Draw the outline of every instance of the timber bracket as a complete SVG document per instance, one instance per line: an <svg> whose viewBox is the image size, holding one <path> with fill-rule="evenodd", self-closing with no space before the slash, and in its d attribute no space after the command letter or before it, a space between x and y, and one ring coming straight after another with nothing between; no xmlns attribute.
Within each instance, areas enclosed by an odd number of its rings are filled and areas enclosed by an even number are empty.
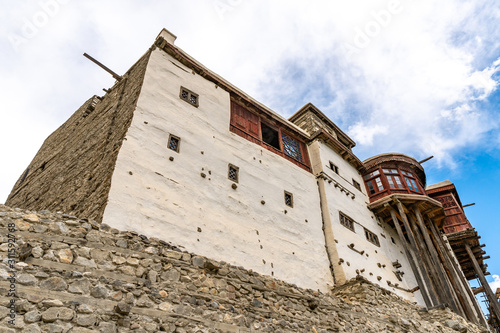
<svg viewBox="0 0 500 333"><path fill-rule="evenodd" d="M387 280L387 282L388 286L392 287L396 289L404 291L409 293L413 293L419 290L420 288L421 287L417 286L411 289L408 289L400 287L399 284L393 284L391 281Z"/></svg>
<svg viewBox="0 0 500 333"><path fill-rule="evenodd" d="M364 250L360 251L354 248L356 246L354 245L356 244L352 243L348 245L348 249L349 248L354 251L360 254L361 255L362 255L366 252Z"/></svg>

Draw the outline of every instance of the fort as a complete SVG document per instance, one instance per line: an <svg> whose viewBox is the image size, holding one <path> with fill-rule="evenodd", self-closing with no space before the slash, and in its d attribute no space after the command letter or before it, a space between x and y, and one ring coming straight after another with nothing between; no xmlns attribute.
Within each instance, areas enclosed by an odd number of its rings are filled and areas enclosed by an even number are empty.
<svg viewBox="0 0 500 333"><path fill-rule="evenodd" d="M355 142L310 102L287 119L247 95L174 45L176 37L164 28L150 49L101 97L93 96L44 142L36 156L19 178L0 213L1 224L16 223L18 245L30 248L27 257L16 263L20 299L16 324L8 324L6 314L0 324L14 331L83 332L97 330L104 332L152 331L199 332L301 331L308 332L413 332L484 331L500 313L499 303L484 277L487 273L479 237L466 217L456 188L449 180L428 186L422 162L401 153L380 154L361 162L352 152ZM491 312L486 319L467 280L479 278ZM7 248L6 234L2 234L2 256ZM0 281L0 288L7 288L7 281ZM1 277L8 276L6 267Z"/></svg>

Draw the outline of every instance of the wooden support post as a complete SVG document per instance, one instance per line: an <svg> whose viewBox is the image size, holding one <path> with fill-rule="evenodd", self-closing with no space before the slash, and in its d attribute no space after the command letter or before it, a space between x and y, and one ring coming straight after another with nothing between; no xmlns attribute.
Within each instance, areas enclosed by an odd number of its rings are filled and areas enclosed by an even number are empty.
<svg viewBox="0 0 500 333"><path fill-rule="evenodd" d="M405 228L407 232L408 237L410 241L410 244L416 256L417 264L418 262L418 267L421 271L423 280L425 281L426 287L427 289L432 288L432 285L428 273L423 264L423 259L421 254L418 250L414 236L402 204L398 199L396 203ZM434 293L430 293L430 298L432 302L432 306L438 305L438 302Z"/></svg>
<svg viewBox="0 0 500 333"><path fill-rule="evenodd" d="M432 304L419 272L419 271L414 261L414 259L410 249L407 243L398 220L396 214L395 210L389 206L390 212L392 219L402 243L407 257L415 277L426 306L427 307L433 306Z"/></svg>
<svg viewBox="0 0 500 333"><path fill-rule="evenodd" d="M468 282L460 271L462 269L456 265L443 240L435 224L428 218L428 223L431 234L437 247L438 252L446 266L448 274L451 282L458 287L455 291L463 306L469 308L471 304L477 315L478 316L471 319L474 322L478 322L488 328L488 324L480 308L478 303L473 294Z"/></svg>
<svg viewBox="0 0 500 333"><path fill-rule="evenodd" d="M439 259L434 245L431 240L429 235L428 230L425 226L420 210L418 206L414 207L414 212L416 217L417 223L420 229L430 254L433 264L436 268L437 274L439 279L442 283L444 291L454 311L464 316L468 316L471 321L474 316L466 310L461 307L457 297L453 292L456 287L452 286L446 285L448 281L446 278L444 270L442 265ZM464 313L464 309L466 313L468 314Z"/></svg>
<svg viewBox="0 0 500 333"><path fill-rule="evenodd" d="M437 273L437 266L433 262L426 247L426 243L425 243L416 223L412 215L408 214L407 217L409 221L412 231L416 239L416 243L417 249L421 255L423 265L430 278L432 284L432 288L434 292L437 296L437 304L444 303L452 307L453 311L457 313L457 309L450 298L445 294L444 287L440 278Z"/></svg>
<svg viewBox="0 0 500 333"><path fill-rule="evenodd" d="M470 248L469 244L465 244L465 248L472 262L475 271L483 287L484 287L485 293L490 303L491 310L496 317L500 319L500 304L496 298L489 285L477 261L475 256L472 252Z"/></svg>

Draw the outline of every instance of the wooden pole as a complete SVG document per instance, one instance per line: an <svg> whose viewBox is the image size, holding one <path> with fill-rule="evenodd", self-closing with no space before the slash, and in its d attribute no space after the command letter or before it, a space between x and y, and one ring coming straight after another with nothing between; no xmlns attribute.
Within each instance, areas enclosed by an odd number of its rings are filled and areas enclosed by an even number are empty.
<svg viewBox="0 0 500 333"><path fill-rule="evenodd" d="M407 257L415 277L421 293L425 303L427 307L431 307L432 305L431 301L427 293L427 289L425 287L419 272L415 263L409 247L407 243L398 220L396 214L395 210L390 206L389 207L391 216L396 228L397 232L402 243Z"/></svg>
<svg viewBox="0 0 500 333"><path fill-rule="evenodd" d="M86 53L83 54L83 55L90 60L102 68L107 72L110 74L118 81L122 80L122 77L114 72L110 69L91 56Z"/></svg>
<svg viewBox="0 0 500 333"><path fill-rule="evenodd" d="M434 245L431 240L429 235L428 230L425 226L420 210L417 205L413 210L415 214L417 222L422 234L430 254L431 260L436 268L439 280L442 281L443 288L450 303L455 312L465 316L469 317L470 313L465 314L463 309L460 306L459 302L457 302L456 297L453 292L454 287L446 284L447 280L437 253Z"/></svg>
<svg viewBox="0 0 500 333"><path fill-rule="evenodd" d="M427 271L423 265L423 259L421 254L418 250L416 243L415 238L410 226L403 206L401 202L397 199L396 203L405 228L413 251L414 251L418 265L416 266L421 270L422 276L427 288L433 288ZM438 305L438 302L434 293L430 293L430 297L432 301L432 306Z"/></svg>
<svg viewBox="0 0 500 333"><path fill-rule="evenodd" d="M430 257L429 252L424 241L422 236L414 219L412 215L408 214L407 216L413 233L416 238L416 244L422 258L422 263L424 267L428 273L431 281L433 290L437 297L438 303L443 303L448 304L452 308L454 312L458 313L458 309L454 305L454 303L450 299L445 292L445 288L446 289L442 283L443 282L440 278L437 273L437 266Z"/></svg>
<svg viewBox="0 0 500 333"><path fill-rule="evenodd" d="M465 248L472 262L475 271L481 283L485 290L485 293L490 303L490 307L496 317L500 319L500 304L496 298L489 285L477 261L475 256L472 252L470 248L469 244L465 243Z"/></svg>
<svg viewBox="0 0 500 333"><path fill-rule="evenodd" d="M446 264L447 270L451 280L458 287L455 291L460 299L463 306L466 307L471 304L477 314L477 319L475 316L473 322L480 322L483 326L488 327L485 317L482 315L482 311L479 306L466 279L460 272L461 268L456 265L443 240L435 224L428 218L428 224L430 228L432 236L436 245L437 245L438 252L442 257L443 262Z"/></svg>

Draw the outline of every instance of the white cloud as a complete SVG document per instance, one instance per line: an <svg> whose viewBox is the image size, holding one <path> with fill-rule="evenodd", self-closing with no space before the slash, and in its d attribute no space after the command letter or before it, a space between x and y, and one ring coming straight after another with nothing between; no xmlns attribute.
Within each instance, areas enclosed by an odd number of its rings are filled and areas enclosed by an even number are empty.
<svg viewBox="0 0 500 333"><path fill-rule="evenodd" d="M388 132L388 128L384 126L378 125L371 125L366 126L361 123L358 123L348 128L348 132L350 136L355 139L358 144L369 146L373 145L373 141L375 136L387 134Z"/></svg>
<svg viewBox="0 0 500 333"><path fill-rule="evenodd" d="M86 99L111 85L113 81L109 75L81 56L86 51L120 74L127 70L149 47L163 26L179 36L176 44L210 68L280 113L289 116L307 102L312 102L358 141L357 153L362 158L382 152L399 151L421 157L432 155L453 165L453 157L458 149L478 143L484 135L498 127L498 111L483 109L480 104L496 91L498 83L500 41L495 38L500 34L499 5L485 1L444 0L437 2L420 2L404 0L369 0L352 2L328 1L249 1L220 0L184 2L149 1L148 5L130 0L91 1L33 0L5 4L0 14L0 62L0 89L4 106L0 114L2 151L17 155L7 164L3 163L0 181L0 202L34 155L34 150L41 145L43 138L65 120ZM26 24L44 10L43 3L60 2L59 10L47 22L15 49L7 37L26 33Z"/></svg>
<svg viewBox="0 0 500 333"><path fill-rule="evenodd" d="M492 275L494 281L489 283L490 286L494 294L496 291L496 290L500 288L500 276L498 275Z"/></svg>
<svg viewBox="0 0 500 333"><path fill-rule="evenodd" d="M273 89L265 94L269 104L280 110L299 106L310 100L344 128L352 127L349 132L358 143L358 153L366 156L373 153L374 147L380 151L401 151L420 156L435 155L439 161L453 165L453 154L457 149L477 144L482 136L498 127L498 114L484 110L476 103L489 97L497 88L498 60L499 43L489 36L495 24L490 18L492 12L498 13L498 8L489 8L484 2L474 3L449 0L437 3L400 2L400 9L387 20L388 24L378 24L375 13L388 13L388 2L380 1L371 2L371 6L357 10L355 16L337 6L335 11L354 20L327 21L329 35L335 43L314 44L308 39L316 37L311 33L305 38L295 38L294 43L302 45L302 49L285 57L286 62L280 66L281 57L274 65L272 72L276 77L264 81L267 89L272 84L283 89L284 93L280 94L278 89ZM497 51L496 58L484 59L485 52L492 49ZM287 99L288 91L303 98L299 103L296 98ZM351 47L352 52L345 54L346 44ZM470 30L463 30L464 23ZM299 73L299 80L292 73ZM430 145L427 137L433 137Z"/></svg>

